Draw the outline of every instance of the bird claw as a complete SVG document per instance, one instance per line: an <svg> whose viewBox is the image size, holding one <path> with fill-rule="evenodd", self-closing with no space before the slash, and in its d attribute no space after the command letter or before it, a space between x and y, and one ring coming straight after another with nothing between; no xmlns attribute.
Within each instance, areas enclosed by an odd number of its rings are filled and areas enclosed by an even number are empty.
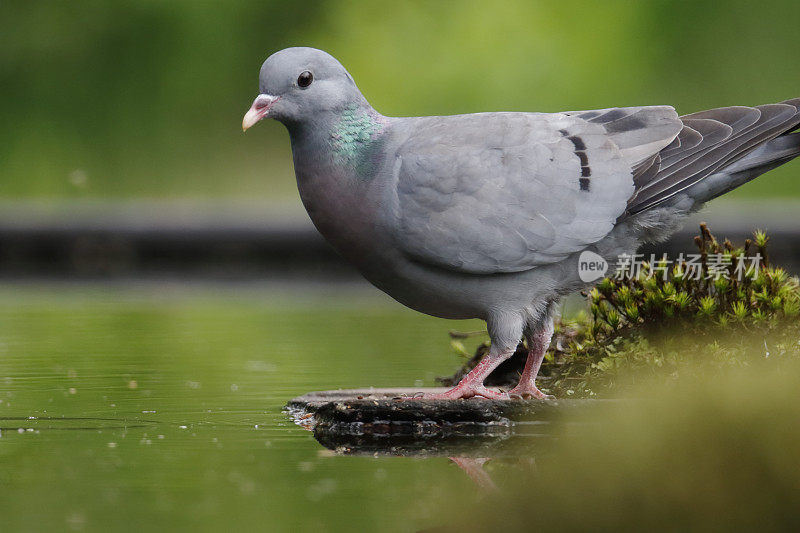
<svg viewBox="0 0 800 533"><path fill-rule="evenodd" d="M406 400L412 400L416 399L431 400L450 400L476 398L481 398L495 400L508 400L509 396L506 392L489 389L483 386L463 385L459 385L442 393L417 393L411 396L406 396L401 399Z"/></svg>
<svg viewBox="0 0 800 533"><path fill-rule="evenodd" d="M481 385L477 386L473 385L465 385L459 384L453 388L442 393L428 393L418 392L411 395L403 395L393 399L401 401L408 400L450 400L476 398L482 398L494 400L556 400L555 396L549 395L544 393L536 387L524 386L519 385L513 389L507 392L500 390L489 389Z"/></svg>
<svg viewBox="0 0 800 533"><path fill-rule="evenodd" d="M509 398L517 400L528 400L532 399L539 400L555 400L555 397L544 393L536 387L524 386L519 385L508 392Z"/></svg>

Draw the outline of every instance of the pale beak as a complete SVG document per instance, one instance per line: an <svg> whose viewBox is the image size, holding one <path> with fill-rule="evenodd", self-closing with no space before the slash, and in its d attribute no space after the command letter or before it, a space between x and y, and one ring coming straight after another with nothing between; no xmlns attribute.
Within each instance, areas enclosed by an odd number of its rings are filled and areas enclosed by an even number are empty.
<svg viewBox="0 0 800 533"><path fill-rule="evenodd" d="M267 116L270 108L280 98L266 94L261 94L257 96L252 105L243 118L242 127L243 131L245 131Z"/></svg>

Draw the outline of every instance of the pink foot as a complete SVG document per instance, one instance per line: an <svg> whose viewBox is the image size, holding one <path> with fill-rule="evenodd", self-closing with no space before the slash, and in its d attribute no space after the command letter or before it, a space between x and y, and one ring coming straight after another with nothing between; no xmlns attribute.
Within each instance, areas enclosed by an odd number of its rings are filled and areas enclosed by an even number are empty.
<svg viewBox="0 0 800 533"><path fill-rule="evenodd" d="M508 400L509 396L507 393L486 388L482 385L471 385L459 383L458 385L451 389L442 393L428 393L405 398L403 399L423 399L428 400L432 399L445 400L465 399L478 397L495 400Z"/></svg>
<svg viewBox="0 0 800 533"><path fill-rule="evenodd" d="M512 399L527 399L550 400L555 400L554 396L545 394L534 385L520 383L514 388L508 392L508 396Z"/></svg>

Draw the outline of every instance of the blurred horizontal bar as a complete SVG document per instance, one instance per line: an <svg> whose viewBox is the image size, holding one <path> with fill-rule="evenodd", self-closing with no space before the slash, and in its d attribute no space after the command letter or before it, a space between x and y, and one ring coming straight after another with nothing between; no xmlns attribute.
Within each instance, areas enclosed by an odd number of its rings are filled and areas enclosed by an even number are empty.
<svg viewBox="0 0 800 533"><path fill-rule="evenodd" d="M0 277L8 279L41 277L91 279L139 277L254 280L266 278L351 280L358 275L318 234L299 203L274 204L254 202L168 201L4 201L0 202ZM800 203L784 201L719 201L690 219L681 231L664 243L646 246L641 252L674 254L693 251L692 239L701 220L707 221L714 235L740 243L756 229L766 229L771 237L771 257L796 272L800 261Z"/></svg>

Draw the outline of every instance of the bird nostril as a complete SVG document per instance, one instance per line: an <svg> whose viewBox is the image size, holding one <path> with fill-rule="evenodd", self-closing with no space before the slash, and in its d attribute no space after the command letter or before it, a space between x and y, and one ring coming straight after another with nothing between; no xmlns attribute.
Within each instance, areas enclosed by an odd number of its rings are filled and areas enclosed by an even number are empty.
<svg viewBox="0 0 800 533"><path fill-rule="evenodd" d="M256 98L250 108L244 116L242 124L243 131L245 131L261 120L267 117L274 102L280 98L265 94L259 94Z"/></svg>

